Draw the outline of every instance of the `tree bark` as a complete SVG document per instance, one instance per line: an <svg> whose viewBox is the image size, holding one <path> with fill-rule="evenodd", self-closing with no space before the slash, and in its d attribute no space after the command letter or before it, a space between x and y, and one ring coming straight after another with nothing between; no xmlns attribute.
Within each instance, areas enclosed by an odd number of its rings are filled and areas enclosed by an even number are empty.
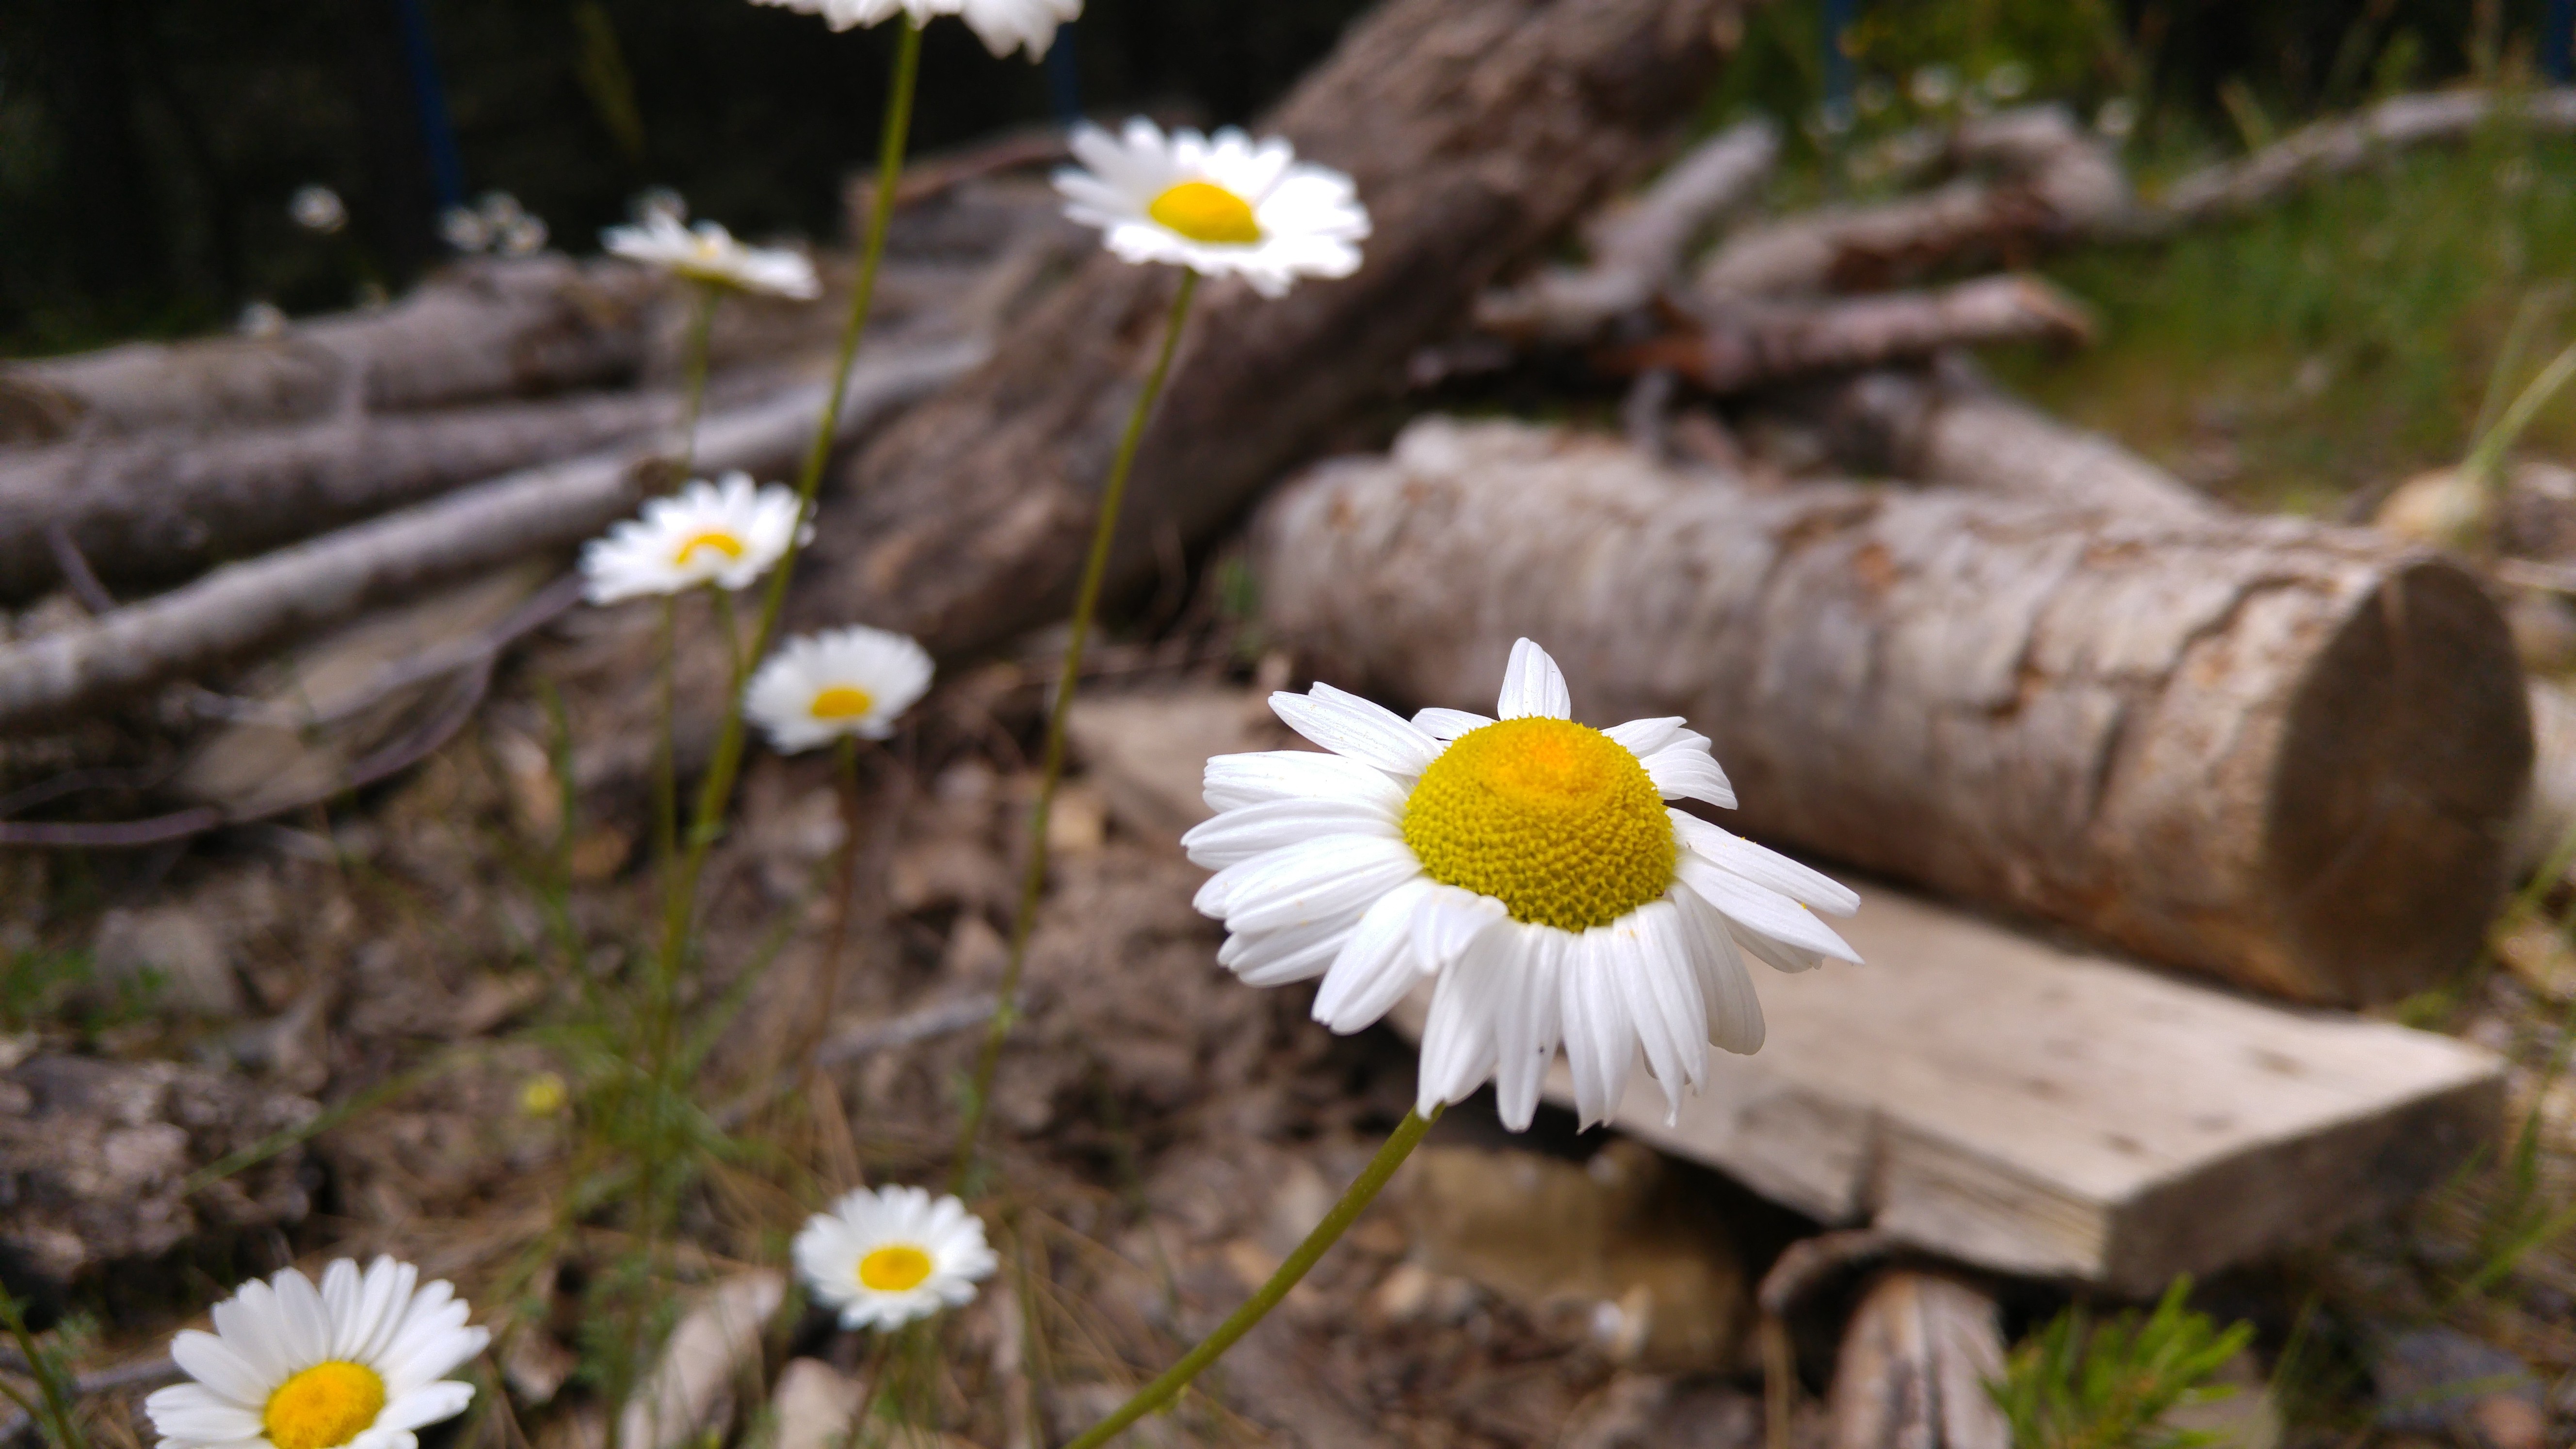
<svg viewBox="0 0 2576 1449"><path fill-rule="evenodd" d="M1726 394L1789 379L1927 357L1947 347L2013 342L2039 342L2072 347L2091 340L2092 322L2081 306L2045 282L2017 276L1982 279L1939 290L1793 302L1702 302L1690 326L1669 335L1608 350L1599 359L1604 370L1624 376L1667 367L1706 393Z"/></svg>
<svg viewBox="0 0 2576 1449"><path fill-rule="evenodd" d="M0 455L0 604L38 596L62 581L52 537L66 537L106 584L154 586L474 482L590 451L677 421L679 401L669 394L619 393L413 415L355 416L310 424L194 438L163 433L91 446L80 443Z"/></svg>
<svg viewBox="0 0 2576 1449"><path fill-rule="evenodd" d="M1769 492L1659 468L1619 445L1517 426L1426 421L1409 430L1392 457L1327 465L1265 509L1253 550L1268 627L1343 683L1422 703L1482 707L1518 634L1556 650L1590 721L1681 714L1714 737L1751 831L1961 895L2061 920L2171 964L2306 1001L2386 1001L2441 980L2471 952L2504 876L2507 834L2531 770L2531 727L2508 631L2476 581L2446 561L2363 534L2288 520L2154 520L1959 494L1809 485Z"/></svg>
<svg viewBox="0 0 2576 1449"><path fill-rule="evenodd" d="M1356 27L1266 124L1310 158L1351 172L1375 222L1363 271L1348 280L1303 282L1286 300L1266 301L1231 281L1207 288L1137 467L1111 582L1130 582L1153 564L1157 539L1204 540L1362 405L1400 392L1404 359L1459 326L1475 297L1511 266L1539 253L1686 117L1721 61L1716 39L1739 0L1394 0ZM1179 279L1175 272L1096 257L979 372L866 448L827 508L797 613L808 622L862 618L913 632L941 653L981 646L1059 614L1070 594L1104 477Z"/></svg>
<svg viewBox="0 0 2576 1449"><path fill-rule="evenodd" d="M2312 124L2240 160L2205 167L2175 182L2161 199L2160 210L2175 222L2200 221L2245 212L2276 201L2315 181L2348 174L2406 147L2463 142L2496 115L2499 97L2491 91L2430 92L2394 97L2346 118ZM2561 89L2510 99L2512 119L2536 131L2561 134L2576 131L2576 90Z"/></svg>
<svg viewBox="0 0 2576 1449"><path fill-rule="evenodd" d="M335 624L379 604L521 557L582 542L671 484L671 462L656 448L595 455L513 475L209 574L184 588L0 652L0 729L58 720L239 658L263 645ZM697 443L699 471L760 470L789 463L812 435L826 388L818 384L706 420ZM842 416L843 437L858 433L966 371L984 356L984 343L965 341L926 345L861 362Z"/></svg>
<svg viewBox="0 0 2576 1449"><path fill-rule="evenodd" d="M1864 1296L1846 1327L1831 1389L1831 1449L2011 1449L2011 1429L1985 1387L2002 1376L2006 1364L2000 1310L1991 1296L1944 1275L1899 1269L1883 1273Z"/></svg>

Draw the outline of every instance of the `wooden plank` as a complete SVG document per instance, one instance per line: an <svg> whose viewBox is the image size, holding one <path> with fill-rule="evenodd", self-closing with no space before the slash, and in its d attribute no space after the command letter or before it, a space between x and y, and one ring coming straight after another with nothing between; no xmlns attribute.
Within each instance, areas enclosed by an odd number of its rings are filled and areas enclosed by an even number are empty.
<svg viewBox="0 0 2576 1449"><path fill-rule="evenodd" d="M2438 1182L2494 1133L2502 1105L2503 1067L2492 1055L2448 1038L2342 1014L2268 1005L2053 943L1864 880L1862 912L1840 927L1868 963L1790 976L1755 967L1769 1038L1754 1057L1713 1053L1711 1083L1667 1126L1662 1091L1638 1072L1616 1118L1629 1135L1715 1168L1828 1223L1870 1224L1923 1248L1980 1267L2152 1295L2178 1273L2205 1274L2311 1241L2401 1204ZM1122 812L1129 829L1163 835L1194 795L1198 762L1215 752L1276 747L1243 708L1205 700L1083 703L1102 751L1088 758L1110 801L1153 799L1151 820ZM1398 1029L1417 1037L1428 994L1418 994L1394 1014ZM1571 1082L1560 1059L1548 1086L1552 1100L1571 1102Z"/></svg>

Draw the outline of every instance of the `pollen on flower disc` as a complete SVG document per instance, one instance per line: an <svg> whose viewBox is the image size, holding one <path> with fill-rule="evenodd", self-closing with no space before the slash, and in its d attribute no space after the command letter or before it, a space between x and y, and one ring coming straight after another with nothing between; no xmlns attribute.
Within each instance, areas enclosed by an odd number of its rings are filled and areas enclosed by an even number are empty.
<svg viewBox="0 0 2576 1449"><path fill-rule="evenodd" d="M1206 181L1187 181L1167 189L1150 204L1148 213L1154 221L1191 240L1209 244L1254 245L1264 238L1251 204L1229 190Z"/></svg>
<svg viewBox="0 0 2576 1449"><path fill-rule="evenodd" d="M371 1427L388 1402L384 1381L373 1369L348 1361L327 1361L295 1373L274 1391L263 1408L262 1427L275 1449L338 1449Z"/></svg>
<svg viewBox="0 0 2576 1449"><path fill-rule="evenodd" d="M1555 718L1521 718L1483 726L1460 737L1425 770L1407 802L1401 833L1431 878L1503 901L1515 920L1575 931L1605 925L1664 895L1674 879L1678 843L1658 791L1633 752L1591 727Z"/></svg>
<svg viewBox="0 0 2576 1449"><path fill-rule="evenodd" d="M863 1287L880 1292L905 1292L916 1288L930 1276L934 1264L928 1254L919 1247L898 1244L879 1247L865 1255L858 1266L857 1275Z"/></svg>
<svg viewBox="0 0 2576 1449"><path fill-rule="evenodd" d="M848 685L832 685L817 692L810 706L810 715L819 720L846 720L862 718L874 707L874 698L867 690Z"/></svg>
<svg viewBox="0 0 2576 1449"><path fill-rule="evenodd" d="M745 556L746 548L742 541L729 532L710 530L692 536L683 543L676 553L675 564L681 566L691 564L701 550L712 550L731 560L739 560Z"/></svg>

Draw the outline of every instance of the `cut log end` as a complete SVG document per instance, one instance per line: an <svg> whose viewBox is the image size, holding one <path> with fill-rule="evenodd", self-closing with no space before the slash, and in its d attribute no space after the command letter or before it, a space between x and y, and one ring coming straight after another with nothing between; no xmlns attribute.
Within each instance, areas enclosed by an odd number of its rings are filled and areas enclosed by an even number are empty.
<svg viewBox="0 0 2576 1449"><path fill-rule="evenodd" d="M2428 556L2394 571L2357 599L2291 700L2266 827L2268 857L2288 921L2283 940L2304 961L2295 974L2311 996L2318 981L2337 981L2361 1000L2392 1000L2445 977L2472 954L2510 865L2508 822L2529 784L2534 738L2520 670L2505 623L2476 581L2455 564Z"/></svg>

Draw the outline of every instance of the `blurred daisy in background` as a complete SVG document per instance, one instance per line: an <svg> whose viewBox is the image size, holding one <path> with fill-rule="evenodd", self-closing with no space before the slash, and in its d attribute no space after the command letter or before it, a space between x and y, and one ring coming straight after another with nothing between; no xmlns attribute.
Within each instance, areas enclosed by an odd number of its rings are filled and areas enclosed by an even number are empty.
<svg viewBox="0 0 2576 1449"><path fill-rule="evenodd" d="M820 295L821 285L810 258L790 249L750 247L738 241L719 223L704 220L689 228L669 210L648 210L640 224L608 228L603 233L603 245L611 254L661 269L691 281L749 292L808 301Z"/></svg>
<svg viewBox="0 0 2576 1449"><path fill-rule="evenodd" d="M345 203L339 194L328 186L309 184L295 191L289 203L289 215L298 227L324 235L334 234L344 229L348 219Z"/></svg>
<svg viewBox="0 0 2576 1449"><path fill-rule="evenodd" d="M489 1338L485 1329L467 1326L469 1308L444 1280L419 1287L417 1267L381 1256L363 1273L348 1259L329 1264L319 1289L295 1268L244 1285L211 1311L215 1332L183 1331L172 1341L171 1358L195 1381L155 1391L145 1403L163 1449L416 1449L416 1430L460 1414L473 1397L472 1385L444 1377L483 1351Z"/></svg>
<svg viewBox="0 0 2576 1449"><path fill-rule="evenodd" d="M863 625L792 639L757 670L746 687L745 711L782 753L795 753L848 737L882 740L892 734L895 720L926 692L935 670L929 654L911 637Z"/></svg>
<svg viewBox="0 0 2576 1449"><path fill-rule="evenodd" d="M1524 638L1514 647L1495 719L1451 709L1425 709L1410 721L1327 685L1270 697L1278 716L1329 754L1295 751L1219 756L1206 766L1205 802L1220 813L1183 837L1194 862L1217 871L1196 902L1230 931L1217 959L1249 984L1269 986L1322 977L1313 1015L1340 1034L1372 1025L1426 977L1436 982L1421 1049L1418 1110L1461 1100L1492 1078L1507 1127L1529 1126L1548 1066L1562 1042L1584 1125L1605 1120L1621 1099L1640 1049L1672 1108L1704 1079L1708 1044L1744 1054L1759 1049L1765 1028L1741 952L1790 972L1858 956L1814 913L1851 914L1858 896L1818 873L1663 803L1688 798L1731 809L1736 800L1704 737L1677 718L1643 719L1603 730L1573 722L1564 677L1545 652Z"/></svg>
<svg viewBox="0 0 2576 1449"><path fill-rule="evenodd" d="M676 495L647 502L639 518L621 521L585 548L579 564L588 581L585 597L594 606L645 596L677 594L705 584L739 592L778 562L798 536L802 509L793 491L779 484L756 489L747 473L734 472L717 483L695 481Z"/></svg>
<svg viewBox="0 0 2576 1449"><path fill-rule="evenodd" d="M754 0L759 3L822 16L835 32L876 24L904 13L917 25L926 25L937 16L954 15L966 21L996 58L1022 47L1032 61L1044 58L1060 25L1080 17L1083 0Z"/></svg>
<svg viewBox="0 0 2576 1449"><path fill-rule="evenodd" d="M1301 276L1340 278L1356 272L1371 224L1349 177L1321 166L1297 162L1289 142L1274 138L1256 144L1240 130L1224 129L1209 138L1186 128L1167 136L1151 122L1138 117L1117 136L1089 124L1075 129L1070 144L1081 166L1059 169L1054 181L1072 220L1104 230L1106 247L1127 262L1182 265L1207 276L1242 275L1264 296L1279 297Z"/></svg>
<svg viewBox="0 0 2576 1449"><path fill-rule="evenodd" d="M815 1300L838 1312L843 1327L890 1329L973 1300L977 1283L994 1273L998 1261L988 1245L983 1224L953 1196L934 1197L915 1186L853 1191L810 1220L791 1245L795 1262Z"/></svg>

